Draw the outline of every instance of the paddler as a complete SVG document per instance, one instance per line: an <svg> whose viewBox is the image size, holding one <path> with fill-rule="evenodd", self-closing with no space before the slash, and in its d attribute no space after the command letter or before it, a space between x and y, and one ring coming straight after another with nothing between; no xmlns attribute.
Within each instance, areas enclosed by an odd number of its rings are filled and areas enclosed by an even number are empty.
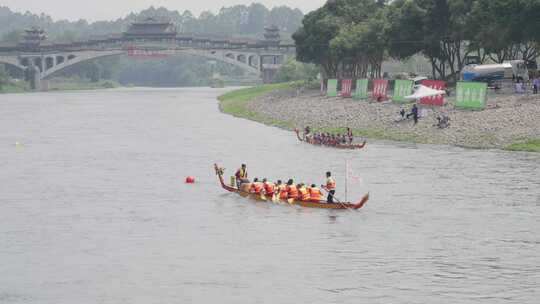
<svg viewBox="0 0 540 304"><path fill-rule="evenodd" d="M280 201L281 200L287 200L288 198L288 193L286 189L286 185L283 184L281 180L278 180L277 183L277 189Z"/></svg>
<svg viewBox="0 0 540 304"><path fill-rule="evenodd" d="M318 188L317 188L315 184L312 184L310 188L308 188L309 193L311 202L319 202L321 201L323 196L321 190Z"/></svg>
<svg viewBox="0 0 540 304"><path fill-rule="evenodd" d="M240 190L240 185L246 181L248 177L247 168L246 164L242 164L241 166L242 167L238 169L235 174L237 186Z"/></svg>
<svg viewBox="0 0 540 304"><path fill-rule="evenodd" d="M288 195L287 199L297 199L298 197L298 189L294 184L294 183L293 179L289 179L287 183L286 190L286 191Z"/></svg>
<svg viewBox="0 0 540 304"><path fill-rule="evenodd" d="M250 193L259 194L262 192L263 188L263 183L261 182L259 182L258 178L254 178L253 182L251 185L250 189Z"/></svg>
<svg viewBox="0 0 540 304"><path fill-rule="evenodd" d="M299 186L299 193L301 201L310 201L310 194L307 188L304 183L301 183Z"/></svg>
<svg viewBox="0 0 540 304"><path fill-rule="evenodd" d="M263 180L263 187L266 195L269 196L273 196L273 195L275 191L275 184L269 181L265 178Z"/></svg>
<svg viewBox="0 0 540 304"><path fill-rule="evenodd" d="M329 172L326 172L326 185L322 185L320 186L328 192L327 201L327 203L332 203L334 202L334 198L336 186L336 183L334 179L332 178L331 174L330 170Z"/></svg>

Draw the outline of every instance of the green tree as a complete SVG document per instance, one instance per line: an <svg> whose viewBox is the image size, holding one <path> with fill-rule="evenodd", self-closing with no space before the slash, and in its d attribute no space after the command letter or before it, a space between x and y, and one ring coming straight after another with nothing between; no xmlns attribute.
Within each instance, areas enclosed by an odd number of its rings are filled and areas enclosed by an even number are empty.
<svg viewBox="0 0 540 304"><path fill-rule="evenodd" d="M11 45L15 45L19 43L22 38L23 34L23 31L21 30L11 30L3 35L2 37L2 41L4 44Z"/></svg>
<svg viewBox="0 0 540 304"><path fill-rule="evenodd" d="M275 81L280 82L286 82L300 80L312 81L315 80L319 72L318 67L313 64L307 64L299 62L292 58L289 58L286 63L282 65L275 76Z"/></svg>
<svg viewBox="0 0 540 304"><path fill-rule="evenodd" d="M333 56L330 47L330 42L339 32L341 24L339 18L330 13L325 6L310 13L305 16L302 22L303 25L292 35L296 45L296 50L297 60L307 63L313 63L321 66L324 73L323 77L335 77L337 70L339 59Z"/></svg>

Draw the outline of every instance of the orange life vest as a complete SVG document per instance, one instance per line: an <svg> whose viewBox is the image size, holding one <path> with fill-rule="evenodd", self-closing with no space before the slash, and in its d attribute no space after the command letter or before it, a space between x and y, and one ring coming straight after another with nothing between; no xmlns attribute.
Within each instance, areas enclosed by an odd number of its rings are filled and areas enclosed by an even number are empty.
<svg viewBox="0 0 540 304"><path fill-rule="evenodd" d="M264 189L266 193L266 194L271 195L273 194L275 190L275 186L274 184L270 182L266 182L265 184L264 182Z"/></svg>
<svg viewBox="0 0 540 304"><path fill-rule="evenodd" d="M300 199L303 201L309 201L310 199L310 194L306 187L303 187L299 189L300 195Z"/></svg>
<svg viewBox="0 0 540 304"><path fill-rule="evenodd" d="M315 187L316 188L309 188L310 198L310 200L314 202L318 202L322 200L322 193L319 189Z"/></svg>
<svg viewBox="0 0 540 304"><path fill-rule="evenodd" d="M335 180L331 177L330 176L327 180L326 186L327 190L335 190L336 186L336 184Z"/></svg>
<svg viewBox="0 0 540 304"><path fill-rule="evenodd" d="M263 184L260 182L254 182L256 183L252 183L250 191L253 193L258 194L260 194L263 188Z"/></svg>
<svg viewBox="0 0 540 304"><path fill-rule="evenodd" d="M287 187L284 185L280 185L279 187L278 185L279 192L280 190L279 198L285 200L289 197L288 196Z"/></svg>
<svg viewBox="0 0 540 304"><path fill-rule="evenodd" d="M288 185L286 189L286 190L288 194L288 198L295 198L295 200L298 196L298 190L296 186L294 185Z"/></svg>

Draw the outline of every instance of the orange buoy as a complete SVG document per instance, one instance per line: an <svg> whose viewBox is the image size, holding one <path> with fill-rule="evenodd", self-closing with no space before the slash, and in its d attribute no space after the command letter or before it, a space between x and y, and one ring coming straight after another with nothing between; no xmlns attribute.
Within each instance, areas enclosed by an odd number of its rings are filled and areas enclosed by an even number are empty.
<svg viewBox="0 0 540 304"><path fill-rule="evenodd" d="M193 176L190 176L186 177L185 183L190 184L196 183L195 182L195 178Z"/></svg>

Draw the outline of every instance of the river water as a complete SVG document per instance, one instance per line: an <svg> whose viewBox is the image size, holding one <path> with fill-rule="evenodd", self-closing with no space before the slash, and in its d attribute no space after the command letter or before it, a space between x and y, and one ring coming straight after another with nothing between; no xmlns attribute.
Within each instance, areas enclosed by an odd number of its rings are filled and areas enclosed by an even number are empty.
<svg viewBox="0 0 540 304"><path fill-rule="evenodd" d="M213 89L127 89L110 91L7 95L0 97L0 303L539 303L540 287L540 154L469 150L457 148L371 141L363 151L341 151L298 143L292 133L219 113L215 97L224 91ZM349 198L354 201L369 190L372 199L359 211L331 211L252 202L221 190L211 167L215 161L227 168L226 175L231 175L241 162L247 163L251 177L290 178L321 184L325 170L333 170L339 184L338 197L344 197L344 164L347 159L361 180L349 183ZM197 177L197 184L187 186L182 181L188 174Z"/></svg>

